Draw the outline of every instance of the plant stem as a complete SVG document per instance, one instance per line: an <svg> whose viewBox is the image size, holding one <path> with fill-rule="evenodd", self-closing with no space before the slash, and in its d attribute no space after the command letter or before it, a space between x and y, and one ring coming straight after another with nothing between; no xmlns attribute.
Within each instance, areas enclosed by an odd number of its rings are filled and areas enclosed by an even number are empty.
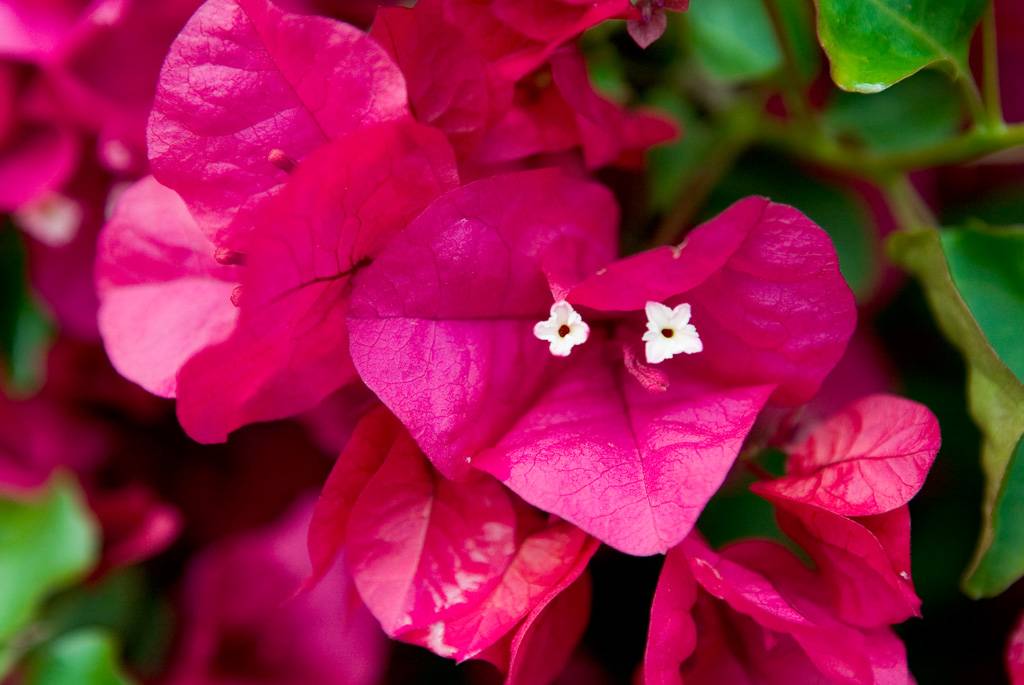
<svg viewBox="0 0 1024 685"><path fill-rule="evenodd" d="M883 188L892 211L897 220L900 230L909 232L927 230L937 230L937 222L931 211L906 174L900 174L892 178Z"/></svg>
<svg viewBox="0 0 1024 685"><path fill-rule="evenodd" d="M923 168L968 162L1011 148L1024 145L1024 124L1004 126L997 128L982 127L972 129L954 138L914 150L886 153L878 153L842 145L833 139L822 136L810 136L804 131L797 130L768 121L762 121L759 138L769 145L801 159L833 169L878 180L896 174Z"/></svg>
<svg viewBox="0 0 1024 685"><path fill-rule="evenodd" d="M969 71L958 70L955 80L960 87L974 123L975 128L985 129L991 126L990 118L977 83Z"/></svg>
<svg viewBox="0 0 1024 685"><path fill-rule="evenodd" d="M817 122L801 87L803 81L797 61L796 55L786 27L780 5L778 0L767 0L766 5L783 59L783 81L781 85L782 95L788 111L797 120L811 126L816 126Z"/></svg>
<svg viewBox="0 0 1024 685"><path fill-rule="evenodd" d="M999 77L997 35L994 1L989 4L983 20L982 29L983 53L983 75L984 103L989 125L998 128L1005 127L1002 110Z"/></svg>

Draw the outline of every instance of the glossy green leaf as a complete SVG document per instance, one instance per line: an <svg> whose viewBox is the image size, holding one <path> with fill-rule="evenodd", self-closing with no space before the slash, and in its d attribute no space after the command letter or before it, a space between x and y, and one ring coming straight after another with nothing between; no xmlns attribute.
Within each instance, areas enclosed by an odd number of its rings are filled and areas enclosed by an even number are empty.
<svg viewBox="0 0 1024 685"><path fill-rule="evenodd" d="M968 303L967 294L958 289L944 251L944 242L959 243L956 237L941 238L937 230L893 234L889 244L893 259L917 277L923 287L931 309L942 332L962 354L968 366L968 403L970 412L983 434L982 465L986 478L982 529L974 562L964 581L964 590L973 597L985 597L997 595L1024 574L1024 548L1013 543L1024 527L1021 509L1018 505L1021 497L1019 467L1011 469L1024 429L1024 385L1001 358ZM990 264L984 268L989 272L994 267ZM968 285L967 290L972 291L975 285ZM953 262L965 257L960 254Z"/></svg>
<svg viewBox="0 0 1024 685"><path fill-rule="evenodd" d="M1024 383L1024 340L1021 335L1024 324L1024 228L988 229L984 227L943 231L941 235L942 245L954 283L989 342L1003 361L1015 374L1020 381Z"/></svg>
<svg viewBox="0 0 1024 685"><path fill-rule="evenodd" d="M818 32L820 40L830 60L833 80L843 89L865 93L876 93L932 64L938 64L962 78L969 75L968 53L971 36L987 4L986 0L816 0L818 8Z"/></svg>
<svg viewBox="0 0 1024 685"><path fill-rule="evenodd" d="M132 681L124 673L119 664L115 641L107 632L97 629L82 629L62 636L40 647L29 660L25 670L24 685L129 685Z"/></svg>
<svg viewBox="0 0 1024 685"><path fill-rule="evenodd" d="M943 141L957 132L963 116L962 109L955 84L946 76L934 70L927 70L913 76L885 91L875 95L839 92L824 113L824 123L834 135L877 152L890 153L916 149Z"/></svg>
<svg viewBox="0 0 1024 685"><path fill-rule="evenodd" d="M99 547L99 536L97 528L76 486L66 477L57 476L38 493L26 498L0 497L0 646L9 641L22 628L31 621L41 601L56 591L83 577L96 564Z"/></svg>

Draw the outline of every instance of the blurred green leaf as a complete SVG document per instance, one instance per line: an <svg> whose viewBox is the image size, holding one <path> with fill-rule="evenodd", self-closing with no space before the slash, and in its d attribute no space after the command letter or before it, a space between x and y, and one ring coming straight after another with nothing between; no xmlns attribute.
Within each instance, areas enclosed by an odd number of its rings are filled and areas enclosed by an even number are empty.
<svg viewBox="0 0 1024 685"><path fill-rule="evenodd" d="M25 670L24 685L129 685L132 681L125 675L118 662L117 650L114 639L105 631L96 629L82 629L62 636L44 645L31 655Z"/></svg>
<svg viewBox="0 0 1024 685"><path fill-rule="evenodd" d="M751 492L748 486L754 479L746 477L721 489L709 502L701 514L698 525L701 532L715 548L737 540L752 538L766 538L784 542L788 541L777 525L774 509L770 503Z"/></svg>
<svg viewBox="0 0 1024 685"><path fill-rule="evenodd" d="M669 144L654 147L648 152L647 167L649 179L651 208L662 213L668 210L676 200L680 190L694 173L698 172L707 156L714 141L714 135L708 123L699 117L691 104L678 94L666 89L659 89L648 95L648 103L671 116L678 122L683 133L677 140Z"/></svg>
<svg viewBox="0 0 1024 685"><path fill-rule="evenodd" d="M750 195L764 195L774 201L789 204L799 209L830 234L837 251L842 272L858 299L864 299L873 292L880 275L878 257L881 251L877 230L866 206L852 191L817 179L791 163L779 157L757 153L745 156L714 192L706 209L709 215L716 213L743 197Z"/></svg>
<svg viewBox="0 0 1024 685"><path fill-rule="evenodd" d="M945 75L933 70L926 70L898 84L885 92L871 96L855 93L839 92L824 113L824 124L837 136L855 141L876 151L888 153L910 150L939 142L957 133L963 114L955 85Z"/></svg>
<svg viewBox="0 0 1024 685"><path fill-rule="evenodd" d="M865 93L876 93L932 64L940 64L962 78L969 77L968 52L971 36L987 5L987 0L817 0L819 38L831 62L832 78L842 89Z"/></svg>
<svg viewBox="0 0 1024 685"><path fill-rule="evenodd" d="M983 434L982 465L986 478L982 529L974 562L964 582L965 591L973 597L995 596L1024 574L1024 546L1013 544L1015 536L1024 531L1024 511L1019 506L1022 484L1019 468L1011 469L1024 429L1024 384L1000 356L994 340L1000 340L1004 330L997 318L1002 315L1021 322L1020 302L1013 293L1022 282L1006 283L1011 290L989 301L987 276L995 287L1014 273L1015 248L1007 246L1001 255L991 251L993 233L986 231L954 231L943 237L936 230L893 234L888 244L894 260L916 276L923 286L929 304L942 332L964 356L968 369L968 403L971 414ZM1007 231L1007 240L1016 240L1017 231ZM996 323L991 332L985 328L985 323Z"/></svg>
<svg viewBox="0 0 1024 685"><path fill-rule="evenodd" d="M150 674L159 671L173 638L173 617L164 599L151 593L140 567L130 567L106 576L100 583L77 586L48 602L43 619L48 629L60 634L88 627L105 629L123 638L124 659L137 673Z"/></svg>
<svg viewBox="0 0 1024 685"><path fill-rule="evenodd" d="M735 83L757 80L771 75L782 66L784 56L765 0L701 0L693 2L686 16L689 28L691 46L698 61L708 74L721 81ZM777 3L781 23L792 48L799 73L809 80L818 70L818 52L814 41L810 8L806 0L767 0Z"/></svg>
<svg viewBox="0 0 1024 685"><path fill-rule="evenodd" d="M0 377L6 389L18 394L31 392L41 384L45 366L45 353L52 336L52 326L46 314L28 288L25 264L25 251L18 232L10 226L0 226Z"/></svg>
<svg viewBox="0 0 1024 685"><path fill-rule="evenodd" d="M699 62L708 73L719 80L733 82L753 80L769 75L781 66L783 57L778 45L770 17L762 0L698 0L692 3L687 14L692 47Z"/></svg>
<svg viewBox="0 0 1024 685"><path fill-rule="evenodd" d="M31 621L38 606L47 596L83 577L96 563L99 547L98 530L73 482L64 476L56 476L38 493L24 499L0 498L0 646L7 642L21 629Z"/></svg>

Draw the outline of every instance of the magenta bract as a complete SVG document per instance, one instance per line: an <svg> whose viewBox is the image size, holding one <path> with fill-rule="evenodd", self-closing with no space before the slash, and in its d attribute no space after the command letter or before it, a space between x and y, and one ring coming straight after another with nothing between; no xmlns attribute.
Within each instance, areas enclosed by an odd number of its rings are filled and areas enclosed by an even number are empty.
<svg viewBox="0 0 1024 685"><path fill-rule="evenodd" d="M249 243L238 299L238 325L224 341L201 350L182 368L179 378L178 414L184 428L199 441L223 441L229 432L247 423L288 416L311 408L355 376L347 353L346 316L351 276L360 269L433 198L457 183L454 160L447 142L438 131L405 120L369 128L338 140L313 154L294 172L279 196L267 208Z"/></svg>
<svg viewBox="0 0 1024 685"><path fill-rule="evenodd" d="M217 245L241 249L262 206L288 177L269 157L275 149L291 160L299 160L324 143L371 123L396 119L407 114L405 87L400 71L379 45L358 29L325 17L296 15L283 12L267 0L208 0L195 14L172 45L161 73L148 134L150 158L156 178L181 194L202 227Z"/></svg>

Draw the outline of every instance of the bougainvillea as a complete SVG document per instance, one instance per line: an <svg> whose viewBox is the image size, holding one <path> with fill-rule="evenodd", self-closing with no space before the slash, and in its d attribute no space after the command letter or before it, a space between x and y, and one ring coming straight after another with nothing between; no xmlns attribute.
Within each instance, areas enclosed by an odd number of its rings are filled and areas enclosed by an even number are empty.
<svg viewBox="0 0 1024 685"><path fill-rule="evenodd" d="M1018 328L1024 314L1024 239L1019 229L1024 188L1015 148L1024 145L1016 83L1022 14L1010 0L414 0L13 0L0 5L0 213L0 420L0 680L13 683L350 684L425 682L891 685L1024 679L1018 580L1024 573L1024 361ZM957 655L985 651L975 671Z"/></svg>

